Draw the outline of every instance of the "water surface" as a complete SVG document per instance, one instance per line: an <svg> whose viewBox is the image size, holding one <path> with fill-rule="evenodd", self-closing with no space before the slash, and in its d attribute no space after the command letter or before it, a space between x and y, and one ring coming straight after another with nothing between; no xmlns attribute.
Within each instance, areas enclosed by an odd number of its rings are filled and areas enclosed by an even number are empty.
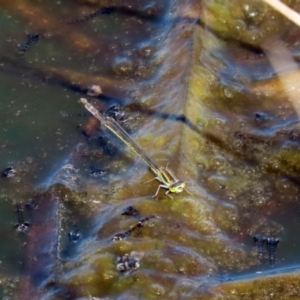
<svg viewBox="0 0 300 300"><path fill-rule="evenodd" d="M0 24L5 37L0 43L1 52L0 79L1 100L0 163L3 170L12 165L18 173L12 178L1 177L1 237L5 242L0 250L1 260L0 269L3 299L44 299L203 299L226 299L228 292L220 283L229 280L229 290L237 288L236 299L243 299L243 287L239 291L239 279L245 279L250 286L253 277L274 273L283 282L292 282L290 275L298 264L299 243L295 231L299 224L298 212L299 200L299 140L298 117L288 98L272 80L274 71L260 46L269 36L290 40L298 35L296 29L287 37L282 35L291 25L284 21L281 29L267 21L272 17L280 23L283 19L258 1L235 1L235 6L227 0L222 5L215 1L125 1L48 1L18 0L14 6L9 1L1 0ZM157 198L152 198L158 186L150 170L119 141L104 132L78 101L92 84L99 84L104 92L98 97L87 97L102 112L115 104L120 104L125 114L122 125L159 165L169 165L179 179L186 181L188 192L168 197L162 189ZM280 238L274 264L270 262L267 244L263 245L262 259L260 263L252 235ZM117 271L117 258L133 252L139 253L140 268L124 274ZM157 216L145 222L141 231L121 241L112 242L112 237L127 230L149 215ZM26 233L17 233L13 228L17 221L16 202L23 204L25 220L31 223ZM39 33L39 42L30 45L22 56L17 46L26 43L28 33ZM111 7L111 12L80 22L81 18L105 7ZM138 212L131 216L121 214L131 205ZM103 170L97 177L90 173L94 169ZM273 89L277 95L270 97L267 89ZM291 43L287 46L294 52L295 46Z"/></svg>

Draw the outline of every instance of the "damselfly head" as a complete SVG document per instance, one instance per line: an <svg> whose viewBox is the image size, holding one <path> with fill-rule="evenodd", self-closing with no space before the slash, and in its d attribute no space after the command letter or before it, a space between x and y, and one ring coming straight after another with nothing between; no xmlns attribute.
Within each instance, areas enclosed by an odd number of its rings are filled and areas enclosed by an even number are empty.
<svg viewBox="0 0 300 300"><path fill-rule="evenodd" d="M172 193L181 193L184 189L186 185L186 183L182 181L178 180L169 187L169 191Z"/></svg>

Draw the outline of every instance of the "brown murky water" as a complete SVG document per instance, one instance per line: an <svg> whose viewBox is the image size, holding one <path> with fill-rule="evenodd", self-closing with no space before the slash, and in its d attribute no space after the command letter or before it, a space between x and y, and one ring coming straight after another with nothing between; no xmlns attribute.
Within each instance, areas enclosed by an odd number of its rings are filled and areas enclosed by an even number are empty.
<svg viewBox="0 0 300 300"><path fill-rule="evenodd" d="M17 171L14 177L0 179L0 216L2 245L0 249L1 298L6 299L267 299L298 299L298 272L300 243L296 231L299 226L299 133L298 116L285 87L281 85L263 49L271 39L282 40L297 61L299 30L260 1L145 1L106 1L86 0L76 1L0 0L1 49L0 76L1 105L0 160L2 169L12 166ZM125 117L119 122L159 165L169 167L179 179L186 182L188 191L168 197L164 189L153 199L159 183L145 164L112 135L99 128L99 123L85 111L79 100L83 95L102 112L117 104ZM86 96L90 85L100 85L103 93L97 97ZM295 73L286 69L286 74L293 84L289 89L298 91ZM27 232L18 232L14 227L17 222L29 223ZM261 248L255 247L253 236L264 238ZM27 35L39 33L39 38L36 42ZM298 1L285 1L289 5L298 8ZM113 241L113 237L122 233L123 240Z"/></svg>

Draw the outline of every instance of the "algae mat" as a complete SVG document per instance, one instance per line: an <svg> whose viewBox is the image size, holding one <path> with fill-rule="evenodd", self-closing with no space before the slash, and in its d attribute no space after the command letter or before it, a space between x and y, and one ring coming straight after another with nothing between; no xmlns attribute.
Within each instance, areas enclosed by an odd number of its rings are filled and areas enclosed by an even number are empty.
<svg viewBox="0 0 300 300"><path fill-rule="evenodd" d="M1 179L1 206L13 218L13 206L18 200L27 204L30 226L25 234L16 234L3 218L3 236L10 236L6 246L21 249L9 255L7 249L0 253L5 266L1 269L3 297L26 299L197 299L297 299L297 272L290 274L278 271L274 277L252 279L252 275L269 269L270 264L283 270L297 263L300 244L293 230L299 226L298 206L299 184L299 140L298 117L285 89L278 81L263 49L270 39L282 39L291 53L297 58L297 30L271 9L259 1L139 1L67 1L63 3L17 0L17 5L1 0L1 20L7 40L3 41L1 76L6 83L3 87L4 128L2 154L2 164L14 164L18 176ZM123 108L126 117L121 124L160 166L168 165L180 180L186 181L189 193L173 194L171 199L161 191L157 198L152 198L158 185L145 165L112 136L104 135L93 117L79 114L84 111L78 100L82 95L86 95L91 85L100 85L104 94L88 99L102 111L116 104ZM280 239L277 250L264 244L261 255L253 244L253 234ZM16 45L26 43L26 33L39 32L40 40L35 44L27 42L26 51L21 57ZM113 241L113 237L132 228L140 229L121 240ZM118 271L128 254L132 256L125 274ZM298 1L289 1L289 5L297 8ZM11 257L19 261L22 267L15 266ZM293 72L285 70L293 83Z"/></svg>

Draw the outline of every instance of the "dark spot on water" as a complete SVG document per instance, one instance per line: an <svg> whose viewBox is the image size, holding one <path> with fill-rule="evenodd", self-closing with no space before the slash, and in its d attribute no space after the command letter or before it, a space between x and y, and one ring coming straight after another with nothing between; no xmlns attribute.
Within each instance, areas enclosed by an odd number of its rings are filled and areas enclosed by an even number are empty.
<svg viewBox="0 0 300 300"><path fill-rule="evenodd" d="M121 214L121 215L125 215L129 216L138 217L140 215L139 211L132 206L128 206Z"/></svg>
<svg viewBox="0 0 300 300"><path fill-rule="evenodd" d="M257 256L258 264L260 265L262 263L264 251L264 246L266 239L264 236L260 235L254 235L253 238L254 242L257 252Z"/></svg>
<svg viewBox="0 0 300 300"><path fill-rule="evenodd" d="M269 117L265 114L260 112L256 112L258 113L255 113L255 117L254 119L256 124L258 124L258 125L262 123L267 120L268 120Z"/></svg>
<svg viewBox="0 0 300 300"><path fill-rule="evenodd" d="M77 230L69 232L68 235L70 242L75 243L77 243L81 237L81 234L78 229Z"/></svg>
<svg viewBox="0 0 300 300"><path fill-rule="evenodd" d="M82 130L81 133L87 140L88 138L89 140L90 136L86 131L87 130Z"/></svg>
<svg viewBox="0 0 300 300"><path fill-rule="evenodd" d="M120 105L114 105L109 108L109 110L105 113L109 116L113 118L117 121L121 121L125 119L124 118L125 114L123 110L122 110Z"/></svg>
<svg viewBox="0 0 300 300"><path fill-rule="evenodd" d="M129 254L125 254L124 256L120 257L117 258L117 267L116 267L119 272L127 272L132 271L140 267L140 255L134 251L133 251Z"/></svg>
<svg viewBox="0 0 300 300"><path fill-rule="evenodd" d="M30 224L25 222L25 223L16 224L15 227L15 229L17 232L24 233L28 230Z"/></svg>
<svg viewBox="0 0 300 300"><path fill-rule="evenodd" d="M82 17L80 18L74 19L67 22L69 24L81 23L87 21L88 21L101 15L107 15L112 13L117 9L114 7L105 7L107 8L102 8L97 10L90 14Z"/></svg>
<svg viewBox="0 0 300 300"><path fill-rule="evenodd" d="M102 169L96 168L94 166L90 166L90 175L94 177L98 177L104 174L106 172Z"/></svg>
<svg viewBox="0 0 300 300"><path fill-rule="evenodd" d="M145 222L149 221L150 219L157 218L155 215L151 215L139 220L135 225L131 226L130 227L129 229L124 232L116 234L112 239L114 241L119 241L124 239L128 237L134 232L135 232L134 236L137 237L139 236L141 232Z"/></svg>
<svg viewBox="0 0 300 300"><path fill-rule="evenodd" d="M28 49L39 41L39 33L34 33L32 34L27 34L27 41L19 46L19 54L23 55Z"/></svg>
<svg viewBox="0 0 300 300"><path fill-rule="evenodd" d="M23 233L27 231L29 227L29 223L28 223L24 221L23 208L22 204L18 201L16 204L16 210L18 223L14 226L17 232L21 232Z"/></svg>
<svg viewBox="0 0 300 300"><path fill-rule="evenodd" d="M118 150L109 140L109 139L101 135L98 138L98 144L103 150L105 155L113 156Z"/></svg>
<svg viewBox="0 0 300 300"><path fill-rule="evenodd" d="M276 258L276 254L277 246L280 240L278 239L280 238L272 237L266 237L267 246L269 258L269 266L273 268L275 266Z"/></svg>
<svg viewBox="0 0 300 300"><path fill-rule="evenodd" d="M13 167L10 167L6 168L6 169L2 171L2 177L7 177L9 178L15 176L16 172L16 171Z"/></svg>

